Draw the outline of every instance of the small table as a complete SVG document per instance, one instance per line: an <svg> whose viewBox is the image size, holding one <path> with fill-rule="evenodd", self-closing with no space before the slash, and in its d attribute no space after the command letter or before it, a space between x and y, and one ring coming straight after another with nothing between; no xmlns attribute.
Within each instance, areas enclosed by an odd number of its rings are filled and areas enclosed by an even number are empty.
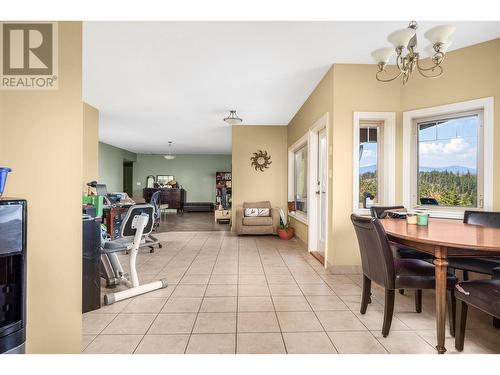
<svg viewBox="0 0 500 375"><path fill-rule="evenodd" d="M429 226L407 225L406 220L385 218L380 220L390 240L413 248L417 250L434 256L436 292L436 309L437 351L442 355L445 351L446 291L446 281L448 258L455 257L475 257L500 255L500 228L493 228L467 224L457 220L441 219L429 219Z"/></svg>
<svg viewBox="0 0 500 375"><path fill-rule="evenodd" d="M226 210L222 209L224 210L215 210L214 213L215 222L217 223L218 222L221 220L225 220L229 221L229 225L231 222L231 210Z"/></svg>

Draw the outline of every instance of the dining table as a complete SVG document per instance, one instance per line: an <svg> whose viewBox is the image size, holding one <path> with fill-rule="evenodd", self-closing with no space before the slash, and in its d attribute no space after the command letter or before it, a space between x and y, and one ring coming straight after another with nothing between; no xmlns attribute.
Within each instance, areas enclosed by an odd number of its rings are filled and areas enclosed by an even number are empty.
<svg viewBox="0 0 500 375"><path fill-rule="evenodd" d="M466 224L459 220L430 218L427 226L408 224L405 219L385 218L380 220L390 240L415 249L420 252L429 254L434 258L433 262L435 266L436 319L436 326L437 342L436 349L439 354L445 353L446 296L447 289L446 280L448 264L448 258L457 257L479 257L500 255L500 228L495 228Z"/></svg>

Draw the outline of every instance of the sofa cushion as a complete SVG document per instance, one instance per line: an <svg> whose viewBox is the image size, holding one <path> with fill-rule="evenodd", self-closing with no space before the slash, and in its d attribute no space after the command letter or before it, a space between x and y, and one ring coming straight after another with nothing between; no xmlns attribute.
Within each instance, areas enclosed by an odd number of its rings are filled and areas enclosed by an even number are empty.
<svg viewBox="0 0 500 375"><path fill-rule="evenodd" d="M244 202L243 205L243 209L250 208L271 208L271 205L269 201L262 201L258 202Z"/></svg>
<svg viewBox="0 0 500 375"><path fill-rule="evenodd" d="M257 217L244 217L243 220L243 225L254 226L272 226L273 222L272 221L272 217L269 216L265 217L261 217L255 216Z"/></svg>
<svg viewBox="0 0 500 375"><path fill-rule="evenodd" d="M270 216L270 209L266 208L246 208L244 214L244 216L249 217L254 217L258 216L261 217L265 217Z"/></svg>

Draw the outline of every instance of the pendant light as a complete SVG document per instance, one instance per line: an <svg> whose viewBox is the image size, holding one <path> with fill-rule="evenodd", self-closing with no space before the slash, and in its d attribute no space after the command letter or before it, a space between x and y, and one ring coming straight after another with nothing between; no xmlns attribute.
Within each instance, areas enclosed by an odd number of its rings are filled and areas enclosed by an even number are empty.
<svg viewBox="0 0 500 375"><path fill-rule="evenodd" d="M176 158L176 156L174 155L172 155L171 151L172 141L169 141L168 144L169 145L168 154L163 156L165 157L164 158L168 160L172 160Z"/></svg>
<svg viewBox="0 0 500 375"><path fill-rule="evenodd" d="M230 125L239 125L241 124L243 120L237 116L236 111L237 110L230 110L230 112L229 116L223 119L224 121Z"/></svg>

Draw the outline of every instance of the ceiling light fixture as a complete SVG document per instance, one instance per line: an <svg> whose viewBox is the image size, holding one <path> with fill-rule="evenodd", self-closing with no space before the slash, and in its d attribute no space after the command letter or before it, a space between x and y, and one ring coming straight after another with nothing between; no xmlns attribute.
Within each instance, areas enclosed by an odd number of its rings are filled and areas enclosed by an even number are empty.
<svg viewBox="0 0 500 375"><path fill-rule="evenodd" d="M230 110L230 112L229 116L223 119L224 121L230 125L239 125L242 123L243 119L239 118L236 113L236 110Z"/></svg>
<svg viewBox="0 0 500 375"><path fill-rule="evenodd" d="M167 155L164 155L164 158L168 160L172 160L176 158L176 156L171 154L171 151L172 141L170 141L168 142L169 146L168 153Z"/></svg>
<svg viewBox="0 0 500 375"><path fill-rule="evenodd" d="M443 73L443 69L441 65L443 63L445 54L451 43L448 39L455 30L455 26L451 25L444 25L435 27L427 31L424 35L431 43L425 50L428 55L431 59L432 65L428 67L422 67L420 64L420 54L416 51L417 43L417 22L412 21L406 29L399 30L392 33L388 36L388 41L393 44L394 48L383 48L373 51L372 55L378 66L378 71L376 74L376 79L381 82L390 82L402 76L403 80L403 84L405 84L415 69L425 78L435 78L439 76ZM395 51L397 55L396 60L396 65L399 70L398 74L391 78L383 78L383 74L387 74L386 67ZM403 54L405 47L407 51L406 55Z"/></svg>

